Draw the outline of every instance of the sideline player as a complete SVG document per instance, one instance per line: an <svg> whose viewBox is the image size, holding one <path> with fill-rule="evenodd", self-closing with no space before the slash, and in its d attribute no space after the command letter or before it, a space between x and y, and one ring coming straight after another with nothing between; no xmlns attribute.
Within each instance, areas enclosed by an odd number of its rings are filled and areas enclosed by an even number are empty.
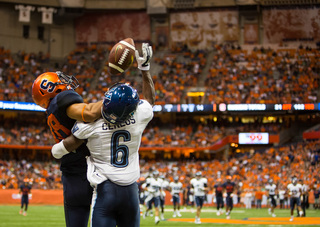
<svg viewBox="0 0 320 227"><path fill-rule="evenodd" d="M236 186L234 182L230 181L232 180L232 177L230 176L228 176L226 177L227 181L222 185L226 192L226 218L229 219L230 219L230 214L233 208L233 193L235 189Z"/></svg>
<svg viewBox="0 0 320 227"><path fill-rule="evenodd" d="M218 177L217 182L214 186L215 190L216 201L217 207L217 214L216 212L217 216L219 216L223 213L224 204L223 195L223 187L221 182L222 182L221 178L219 178Z"/></svg>
<svg viewBox="0 0 320 227"><path fill-rule="evenodd" d="M202 177L202 174L199 170L195 175L196 177L190 180L191 187L194 189L194 197L197 209L196 213L195 222L197 224L201 224L200 216L202 207L205 200L205 197L208 190L207 181L208 180L204 177Z"/></svg>
<svg viewBox="0 0 320 227"><path fill-rule="evenodd" d="M299 211L299 215L302 216L303 214L303 212L301 208L301 204L300 197L302 193L302 185L298 183L298 181L296 177L295 176L292 180L292 182L287 185L287 193L289 194L290 198L290 212L291 216L290 221L293 221L295 205L296 205Z"/></svg>
<svg viewBox="0 0 320 227"><path fill-rule="evenodd" d="M300 199L301 204L301 208L303 212L303 213L302 217L306 217L306 210L308 207L309 200L308 196L310 191L309 186L303 182L303 179L300 179L299 181L302 186L302 193ZM298 208L297 211L298 213ZM299 214L298 216L300 216Z"/></svg>
<svg viewBox="0 0 320 227"><path fill-rule="evenodd" d="M166 190L168 190L169 184L170 183L166 180L164 175L160 175L160 177L162 180L161 188L160 203L160 217L162 221L165 220L164 215L165 202L166 194Z"/></svg>
<svg viewBox="0 0 320 227"><path fill-rule="evenodd" d="M177 217L175 216L181 217L182 215L180 213L180 194L182 191L182 186L183 186L181 182L179 182L179 178L180 177L176 176L174 177L174 181L170 182L169 187L171 192L173 204L174 214L173 212L173 217Z"/></svg>
<svg viewBox="0 0 320 227"><path fill-rule="evenodd" d="M56 142L60 141L71 134L71 130L76 120L90 122L95 120L101 116L101 110L102 102L93 103L87 104L83 103L83 99L78 93L74 91L79 85L78 81L74 76L70 76L58 71L56 72L46 72L37 77L32 86L32 96L35 103L40 106L46 109L47 119L47 123ZM93 190L86 177L87 167L85 156L89 155L89 151L84 143L74 152L69 153L67 152L53 153L54 158L61 159L60 169L62 172L62 177L64 201L64 207L66 227L87 227L89 216Z"/></svg>
<svg viewBox="0 0 320 227"><path fill-rule="evenodd" d="M160 211L159 212L160 202L160 196L162 192L161 186L163 181L159 176L159 172L158 170L154 170L153 173L152 177L148 178L148 179L146 182L146 187L149 194L146 200L146 204L147 208L145 213L144 214L144 219L152 209L152 204L154 205L155 211L155 222L157 225L160 221L159 215Z"/></svg>
<svg viewBox="0 0 320 227"><path fill-rule="evenodd" d="M146 100L140 100L137 91L127 84L114 84L105 95L101 112L102 118L92 123L88 124L77 122L72 129L73 134L58 144L54 145L52 151L57 148L66 150L66 152L71 151L86 139L88 140L87 145L90 151L91 156L87 158L88 166L87 176L89 181L94 188L96 192L93 205L92 220L92 226L97 227L128 227L136 227L140 226L140 217L138 187L137 182L140 176L139 157L138 151L140 146L142 134L145 128L153 116L153 111L152 106L155 100L155 93L153 81L149 72L152 49L147 43L142 44L143 57L140 57L136 49L136 59L138 63L138 68L142 71L143 81L143 94Z"/></svg>
<svg viewBox="0 0 320 227"><path fill-rule="evenodd" d="M24 183L20 186L20 189L19 194L21 194L21 208L19 213L24 215L25 216L27 215L27 211L29 202L29 195L31 192L31 185L29 183L29 179L25 178L27 179L24 179ZM23 209L24 207L24 211Z"/></svg>
<svg viewBox="0 0 320 227"><path fill-rule="evenodd" d="M270 179L269 178L268 183L265 188L266 189L268 193L268 197L270 202L270 209L269 207L268 211L270 215L271 213L272 217L276 217L275 213L274 215L274 210L277 205L276 201L276 197L275 199L277 193L276 188L277 188L276 184L274 184L272 179Z"/></svg>

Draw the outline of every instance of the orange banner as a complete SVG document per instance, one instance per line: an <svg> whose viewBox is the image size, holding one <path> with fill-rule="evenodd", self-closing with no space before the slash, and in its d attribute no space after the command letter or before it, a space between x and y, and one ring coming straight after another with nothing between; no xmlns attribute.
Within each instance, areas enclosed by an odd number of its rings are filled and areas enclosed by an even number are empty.
<svg viewBox="0 0 320 227"><path fill-rule="evenodd" d="M43 204L58 205L62 205L63 203L63 190L48 190L32 189L31 191L31 195L29 195L29 203L32 204ZM0 190L0 204L20 204L21 200L21 196L18 189L6 189L4 190Z"/></svg>

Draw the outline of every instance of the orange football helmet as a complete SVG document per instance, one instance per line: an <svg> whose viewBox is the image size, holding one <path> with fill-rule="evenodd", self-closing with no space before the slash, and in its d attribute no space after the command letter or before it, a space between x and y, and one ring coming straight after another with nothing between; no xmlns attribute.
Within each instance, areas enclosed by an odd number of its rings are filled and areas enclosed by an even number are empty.
<svg viewBox="0 0 320 227"><path fill-rule="evenodd" d="M55 72L48 72L44 73L37 77L32 86L32 97L34 102L38 105L46 109L47 109L49 105L51 100L59 93L66 90L75 89L79 86L79 82L78 81L74 76L70 76L63 73L59 71Z"/></svg>

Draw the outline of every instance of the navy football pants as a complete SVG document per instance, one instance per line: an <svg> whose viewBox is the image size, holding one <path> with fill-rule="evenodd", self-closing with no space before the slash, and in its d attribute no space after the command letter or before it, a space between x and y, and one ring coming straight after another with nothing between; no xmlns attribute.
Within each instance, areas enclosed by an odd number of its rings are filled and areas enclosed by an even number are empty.
<svg viewBox="0 0 320 227"><path fill-rule="evenodd" d="M98 185L97 190L97 197L93 205L92 224L93 227L140 227L140 219L139 196L138 187L137 182L127 186L120 186L115 184L108 180Z"/></svg>
<svg viewBox="0 0 320 227"><path fill-rule="evenodd" d="M62 177L64 196L64 207L65 215L66 227L88 227L88 221L90 213L90 207L92 198L93 190L86 178L86 172L81 175L77 175L63 174Z"/></svg>

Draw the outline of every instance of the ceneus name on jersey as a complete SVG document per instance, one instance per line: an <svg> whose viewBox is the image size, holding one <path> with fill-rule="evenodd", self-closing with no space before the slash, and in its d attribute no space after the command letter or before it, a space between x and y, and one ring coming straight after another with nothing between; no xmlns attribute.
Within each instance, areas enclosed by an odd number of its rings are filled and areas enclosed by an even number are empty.
<svg viewBox="0 0 320 227"><path fill-rule="evenodd" d="M132 116L130 119L126 121L116 125L115 124L105 123L102 124L102 130L113 130L119 128L121 128L128 125L135 124L136 122L136 121Z"/></svg>

